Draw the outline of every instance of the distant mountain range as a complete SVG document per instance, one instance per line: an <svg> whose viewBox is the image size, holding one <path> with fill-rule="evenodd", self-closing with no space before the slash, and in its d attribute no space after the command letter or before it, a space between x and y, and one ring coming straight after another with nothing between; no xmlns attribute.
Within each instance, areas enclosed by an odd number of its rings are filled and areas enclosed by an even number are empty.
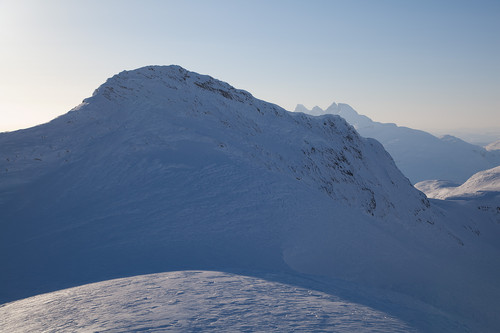
<svg viewBox="0 0 500 333"><path fill-rule="evenodd" d="M103 305L109 318L116 300L136 321L125 327L146 327L139 321L155 319L155 309L170 307L160 320L169 326L168 312L180 329L189 330L186 319L192 306L210 296L214 309L202 318L215 331L226 327L223 318L242 324L238 281L251 281L240 285L244 289L263 285L250 293L257 299L266 298L277 304L283 295L267 292L275 288L291 294L282 300L299 301L311 311L295 313L301 318L310 313L309 327L328 331L337 318L346 326L354 319L370 318L365 330L386 331L391 323L400 328L407 324L416 331L435 332L499 331L500 227L495 212L462 206L455 202L428 200L424 194L413 187L378 141L364 138L341 117L351 112L347 106L339 105L337 115L312 116L285 110L208 76L194 73L177 66L150 66L114 75L72 111L48 123L20 131L0 134L0 302L18 301L0 307L0 318L28 318L10 321L2 330L27 331L45 317L46 309L59 314L44 330L128 330L119 324L127 321L81 321L89 307ZM190 271L217 271L218 276L177 273L178 283L204 297L170 294L167 274L159 287L150 280L137 277L21 300L27 297L94 282L152 273ZM336 306L324 297L343 298L345 306L395 316L376 322L376 315L363 317L331 310L326 315L315 307L318 301L330 310ZM435 138L423 132L405 129L416 136L415 145L428 149ZM261 276L294 286L289 288L249 277ZM283 305L277 308L282 316L295 316L293 309ZM217 285L234 293L217 299ZM286 330L289 321L278 323L271 330ZM463 147L465 143L435 139L451 146ZM140 295L143 290L144 297L131 299L122 295ZM171 304L156 295L173 298ZM102 292L116 296L99 298ZM316 298L306 296L319 290ZM193 302L185 307L186 296ZM148 288L158 288L150 296Z"/></svg>
<svg viewBox="0 0 500 333"><path fill-rule="evenodd" d="M362 136L374 138L379 141L394 159L396 164L400 169L410 180L414 184L421 181L438 179L461 183L477 172L500 165L500 151L494 151L491 147L487 149L466 142L458 138L448 135L438 138L426 132L405 127L401 127L391 123L382 123L373 121L369 118L356 112L353 108L346 104L334 103L324 111L317 106L310 110L299 104L294 111L313 115L332 114L339 115L348 121Z"/></svg>

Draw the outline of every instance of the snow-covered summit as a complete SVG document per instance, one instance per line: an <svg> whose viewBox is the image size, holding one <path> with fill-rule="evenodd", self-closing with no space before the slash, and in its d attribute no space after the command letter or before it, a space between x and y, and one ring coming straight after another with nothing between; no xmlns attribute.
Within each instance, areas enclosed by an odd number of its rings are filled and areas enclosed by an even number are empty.
<svg viewBox="0 0 500 333"><path fill-rule="evenodd" d="M147 97L151 97L160 98L159 93L166 89L177 90L187 86L196 87L218 94L227 99L242 102L251 100L254 97L246 91L237 89L224 82L215 79L207 75L201 75L187 70L177 65L169 66L149 66L129 71L123 71L109 79L94 92L91 98L84 100L85 104L98 97L103 97L109 100L119 103L129 99L136 101L139 96L141 101L148 101Z"/></svg>
<svg viewBox="0 0 500 333"><path fill-rule="evenodd" d="M312 116L289 112L275 105L253 98L250 94L207 76L187 71L177 66L153 66L120 73L107 81L89 98L69 113L37 127L0 135L0 253L8 253L2 260L0 279L0 301L13 300L44 292L112 278L186 269L227 271L231 270L297 272L315 274L400 293L474 321L478 317L488 326L497 324L498 274L497 247L485 248L475 230L490 226L489 221L464 221L459 224L431 206L424 194L414 188L398 169L390 156L377 141L360 137L354 128L337 115ZM478 252L485 258L480 264L476 262Z"/></svg>
<svg viewBox="0 0 500 333"><path fill-rule="evenodd" d="M46 124L29 129L0 135L0 201L4 230L0 234L2 247L24 247L40 254L51 251L49 266L58 266L69 254L82 256L88 246L105 257L111 253L95 243L98 239L109 248L132 247L139 258L156 246L173 254L174 243L165 240L180 232L176 239L180 248L191 242L188 236L202 230L212 230L225 249L242 236L251 249L263 242L268 246L283 248L284 236L276 232L281 229L302 229L306 220L328 207L361 216L382 218L387 225L413 226L434 223L426 197L411 186L379 143L374 140L361 138L353 128L339 116L329 115L318 117L288 112L278 106L253 98L250 94L208 76L190 72L178 66L150 66L123 72L109 79L78 107ZM217 246L208 260L209 250L194 254L181 262L171 259L176 264L151 264L165 268L203 263L212 268L243 263L234 253L230 256ZM148 250L141 249L134 240L129 247L128 233L136 234L134 220L149 226L141 232L158 241L148 241ZM13 265L20 260L30 263L21 270L23 276L33 276L28 271L39 264L24 250L18 250L20 257L9 262ZM14 284L29 294L36 284L19 279L15 273L6 276L3 285ZM120 229L121 221L130 221L116 239L99 229ZM280 267L283 254L273 249L272 266ZM200 244L214 242L205 233L198 235ZM153 269L138 268L132 265L130 270L139 273L149 272ZM15 288L11 287L0 292L17 296ZM263 241L272 235L280 241ZM110 272L125 270L119 265ZM25 246L25 239L37 239ZM81 224L86 232L76 232ZM59 246L44 247L53 242ZM79 240L69 243L75 236Z"/></svg>
<svg viewBox="0 0 500 333"><path fill-rule="evenodd" d="M43 138L37 145L28 147L29 152L20 150L14 143L8 143L14 150L2 152L6 156L3 176L11 178L18 172L35 169L39 171L46 166L71 162L89 149L97 150L108 149L106 142L100 139L120 141L120 145L112 154L129 153L138 150L150 150L152 141L156 141L156 146L182 140L205 141L209 148L228 156L243 158L248 162L284 175L315 188L319 188L332 198L341 200L349 206L358 205L369 214L384 216L392 211L399 216L406 216L408 211L424 211L428 205L424 196L414 190L396 168L391 158L376 141L360 138L356 131L340 117L331 115L316 119L303 115L290 113L279 107L256 99L249 93L208 76L190 72L178 66L149 66L135 70L122 72L109 79L79 106L69 113L43 126L10 135L4 135L2 139L15 142L19 136L24 141L35 142L39 137ZM414 199L402 202L398 200L402 192ZM21 153L24 163L18 163ZM408 210L409 201L413 206Z"/></svg>

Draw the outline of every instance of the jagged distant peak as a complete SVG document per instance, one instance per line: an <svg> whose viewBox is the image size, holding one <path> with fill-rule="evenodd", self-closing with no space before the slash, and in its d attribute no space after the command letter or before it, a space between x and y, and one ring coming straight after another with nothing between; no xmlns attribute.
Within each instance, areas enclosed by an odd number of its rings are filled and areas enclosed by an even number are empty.
<svg viewBox="0 0 500 333"><path fill-rule="evenodd" d="M338 109L339 106L340 105L335 102L334 102L324 111L332 109L333 110Z"/></svg>
<svg viewBox="0 0 500 333"><path fill-rule="evenodd" d="M324 110L320 107L316 105L312 109L308 109L307 107L302 104L297 104L296 108L295 108L294 112L300 112L305 113L316 116L325 114L325 110Z"/></svg>
<svg viewBox="0 0 500 333"><path fill-rule="evenodd" d="M363 115L361 115L356 111L349 104L343 103L339 103L333 102L329 107L323 110L318 107L312 110L308 110L304 108L302 112L317 116L318 115L331 114L340 116L357 129L361 127L371 126L373 122L371 119Z"/></svg>
<svg viewBox="0 0 500 333"><path fill-rule="evenodd" d="M306 109L308 108L304 108L299 112L303 112L312 115L317 116L325 114L324 110L320 107L316 105L310 110Z"/></svg>
<svg viewBox="0 0 500 333"><path fill-rule="evenodd" d="M309 113L310 110L302 104L297 104L297 106L295 108L294 112L298 112Z"/></svg>
<svg viewBox="0 0 500 333"><path fill-rule="evenodd" d="M352 107L348 104L344 103L340 103L339 102L338 107L341 111L347 112L346 111L354 113L354 114L359 115L359 113Z"/></svg>
<svg viewBox="0 0 500 333"><path fill-rule="evenodd" d="M357 116L361 117L358 112L353 109L349 104L343 103L338 103L334 102L325 109L322 108L318 106L314 106L311 110L307 109L303 104L297 104L295 111L300 112L308 113L312 115L334 114L342 115Z"/></svg>

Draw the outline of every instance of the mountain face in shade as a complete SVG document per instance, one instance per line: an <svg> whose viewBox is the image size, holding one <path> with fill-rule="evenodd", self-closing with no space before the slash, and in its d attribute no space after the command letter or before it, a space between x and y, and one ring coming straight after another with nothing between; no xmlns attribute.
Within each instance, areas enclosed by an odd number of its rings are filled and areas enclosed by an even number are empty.
<svg viewBox="0 0 500 333"><path fill-rule="evenodd" d="M254 272L258 271L312 275L400 294L438 309L464 327L492 328L497 324L500 266L497 259L500 249L485 236L477 236L476 229L491 238L499 233L490 216L472 212L457 223L455 206L435 206L403 176L390 156L377 141L360 137L354 128L337 115L312 116L286 111L216 79L188 71L178 66L149 66L115 75L96 90L93 96L68 113L46 124L20 131L0 134L0 252L4 254L0 279L0 301L5 302L63 288L114 278L159 272L191 270Z"/></svg>
<svg viewBox="0 0 500 333"><path fill-rule="evenodd" d="M330 114L339 115L356 128L362 136L373 138L379 141L394 159L399 169L414 183L426 180L438 179L456 182L463 182L477 172L494 167L500 164L500 151L489 151L482 147L468 143L458 138L448 135L438 138L426 132L405 127L396 126L395 124L374 122L369 118L356 112L353 108L346 104L334 103L324 111L317 107L310 111L302 105L298 106L294 111L317 115Z"/></svg>

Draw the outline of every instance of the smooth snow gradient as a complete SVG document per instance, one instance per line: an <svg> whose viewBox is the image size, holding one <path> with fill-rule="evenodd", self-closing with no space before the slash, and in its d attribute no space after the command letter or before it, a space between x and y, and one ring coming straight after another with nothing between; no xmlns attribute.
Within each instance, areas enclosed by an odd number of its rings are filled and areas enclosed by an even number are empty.
<svg viewBox="0 0 500 333"><path fill-rule="evenodd" d="M251 92L256 96L292 110L297 103L326 107L334 101L346 102L376 121L389 122L425 130L496 127L500 127L500 3L496 1L327 1L115 1L33 1L2 0L0 6L0 131L20 129L44 122L68 111L91 93L104 80L117 72L152 64L178 64L191 70L212 75Z"/></svg>

